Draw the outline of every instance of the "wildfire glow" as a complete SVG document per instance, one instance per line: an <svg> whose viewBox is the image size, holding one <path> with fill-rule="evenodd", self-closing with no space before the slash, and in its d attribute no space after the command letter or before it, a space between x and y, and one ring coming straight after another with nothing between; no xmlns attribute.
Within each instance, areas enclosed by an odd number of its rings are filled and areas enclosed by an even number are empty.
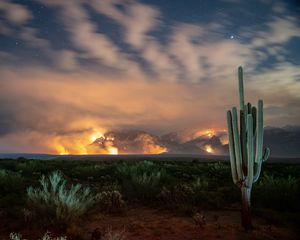
<svg viewBox="0 0 300 240"><path fill-rule="evenodd" d="M109 149L108 147L108 154L115 155L119 154L118 153L118 148L114 147L110 147Z"/></svg>
<svg viewBox="0 0 300 240"><path fill-rule="evenodd" d="M203 129L198 131L194 134L193 138L196 138L201 136L205 136L210 138L214 135L216 134L216 130L212 129Z"/></svg>
<svg viewBox="0 0 300 240"><path fill-rule="evenodd" d="M56 148L57 152L61 155L68 155L69 153L62 145L58 145Z"/></svg>
<svg viewBox="0 0 300 240"><path fill-rule="evenodd" d="M91 131L86 133L80 136L75 135L69 136L63 137L65 138L60 137L56 138L54 142L50 143L49 144L56 154L64 155L73 154L118 154L118 148L114 146L114 137L105 137L103 129L96 128ZM104 146L98 148L97 145L91 145L100 137L104 142Z"/></svg>
<svg viewBox="0 0 300 240"><path fill-rule="evenodd" d="M101 132L97 130L95 130L94 133L92 133L90 137L90 141L93 142L97 139L105 136L104 135L102 132Z"/></svg>
<svg viewBox="0 0 300 240"><path fill-rule="evenodd" d="M208 145L205 146L205 151L209 153L212 153L213 151L212 147Z"/></svg>

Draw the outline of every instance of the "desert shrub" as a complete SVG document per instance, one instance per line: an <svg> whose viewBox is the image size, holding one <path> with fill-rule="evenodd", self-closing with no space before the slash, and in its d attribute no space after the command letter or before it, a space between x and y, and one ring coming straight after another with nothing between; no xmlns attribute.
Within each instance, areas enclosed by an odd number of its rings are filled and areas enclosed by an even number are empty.
<svg viewBox="0 0 300 240"><path fill-rule="evenodd" d="M17 233L13 233L15 232L11 233L10 234L10 240L22 240L23 239L21 234Z"/></svg>
<svg viewBox="0 0 300 240"><path fill-rule="evenodd" d="M73 167L70 173L68 174L71 176L80 179L90 179L92 178L94 180L106 180L102 177L106 177L109 176L114 172L115 168L113 165L99 164L88 164L90 165L83 166L81 165Z"/></svg>
<svg viewBox="0 0 300 240"><path fill-rule="evenodd" d="M208 166L207 172L209 177L217 179L224 181L225 180L230 180L231 174L230 166L229 165L218 162L216 163L209 163Z"/></svg>
<svg viewBox="0 0 300 240"><path fill-rule="evenodd" d="M123 177L139 176L145 174L143 173L150 174L153 172L153 171L158 169L156 165L152 162L148 161L141 161L143 162L129 163L124 163L117 166L117 174Z"/></svg>
<svg viewBox="0 0 300 240"><path fill-rule="evenodd" d="M68 238L64 236L65 237L51 237L50 232L46 232L42 238L39 240L65 240ZM23 239L21 234L17 233L10 233L10 240L25 240L27 239Z"/></svg>
<svg viewBox="0 0 300 240"><path fill-rule="evenodd" d="M9 216L12 218L19 218L21 206L23 205L25 200L24 195L26 188L24 182L23 183L24 180L20 174L16 172L11 171L2 169L0 169L0 209L3 209L3 215L5 212L5 215Z"/></svg>
<svg viewBox="0 0 300 240"><path fill-rule="evenodd" d="M119 191L119 192L121 191L121 187L119 183L112 180L111 182L106 182L102 184L97 184L97 186L94 186L97 188L98 192L111 191Z"/></svg>
<svg viewBox="0 0 300 240"><path fill-rule="evenodd" d="M4 194L9 192L21 190L23 186L22 182L22 178L20 174L19 173L3 169L0 169L0 192Z"/></svg>
<svg viewBox="0 0 300 240"><path fill-rule="evenodd" d="M67 223L71 222L81 215L83 215L94 202L94 199L89 189L90 188L83 188L80 184L72 185L68 188L66 182L66 181L60 172L52 172L48 177L42 176L40 180L40 187L34 189L31 185L27 190L27 194L29 209L31 209L37 217L47 219L51 224L60 223Z"/></svg>
<svg viewBox="0 0 300 240"><path fill-rule="evenodd" d="M39 161L33 160L29 160L20 162L16 165L16 169L22 172L34 172L39 170L43 167L42 166Z"/></svg>
<svg viewBox="0 0 300 240"><path fill-rule="evenodd" d="M122 198L122 194L118 191L104 191L96 195L95 199L98 204L99 205L101 210L110 213L119 213L124 211L126 206L125 202Z"/></svg>
<svg viewBox="0 0 300 240"><path fill-rule="evenodd" d="M123 192L130 199L134 198L145 201L151 201L155 199L155 197L159 192L163 184L166 180L167 176L164 170L160 168L152 162L146 161L142 161L144 162L140 162L132 164L123 164L117 167L117 170Z"/></svg>
<svg viewBox="0 0 300 240"><path fill-rule="evenodd" d="M194 194L194 192L192 188L185 184L181 184L175 186L170 189L163 187L159 195L159 197L167 206L171 206L181 204L185 204L191 200L191 198Z"/></svg>
<svg viewBox="0 0 300 240"><path fill-rule="evenodd" d="M194 180L191 184L191 186L194 192L198 191L202 191L207 190L209 186L209 182L206 179L198 177L197 176L196 180Z"/></svg>
<svg viewBox="0 0 300 240"><path fill-rule="evenodd" d="M253 198L253 202L255 206L272 208L280 210L294 210L299 209L299 203L300 195L299 182L296 178L291 176L285 177L274 177L273 175L269 175L265 174L261 180L254 188Z"/></svg>
<svg viewBox="0 0 300 240"><path fill-rule="evenodd" d="M226 204L226 206L230 206L238 203L239 204L240 204L241 198L241 193L239 188L232 183L232 184L221 187L218 188L217 191L221 196L221 198Z"/></svg>
<svg viewBox="0 0 300 240"><path fill-rule="evenodd" d="M158 197L161 203L163 203L166 208L176 213L177 214L187 216L192 216L196 211L197 210L194 204L195 194L195 193L192 188L188 185L184 184L181 184L173 186L171 188L163 187Z"/></svg>
<svg viewBox="0 0 300 240"><path fill-rule="evenodd" d="M175 179L170 179L172 180L176 179L176 181L177 183L179 179L182 182L190 181L198 177L199 176L203 176L203 167L200 167L189 162L188 164L182 162L181 161L179 165L177 162L169 163L166 163L165 164L161 163L162 167L166 170L167 174L168 174L174 178Z"/></svg>
<svg viewBox="0 0 300 240"><path fill-rule="evenodd" d="M125 230L121 231L113 231L111 227L109 227L104 235L101 239L106 240L126 240Z"/></svg>
<svg viewBox="0 0 300 240"><path fill-rule="evenodd" d="M199 207L204 208L220 208L224 207L225 200L228 196L224 194L229 194L229 197L234 196L235 198L235 195L233 194L224 187L222 187L210 186L213 184L207 180L209 179L203 178L198 178L190 184L194 194L190 198L193 204ZM230 189L231 191L234 186L231 186Z"/></svg>

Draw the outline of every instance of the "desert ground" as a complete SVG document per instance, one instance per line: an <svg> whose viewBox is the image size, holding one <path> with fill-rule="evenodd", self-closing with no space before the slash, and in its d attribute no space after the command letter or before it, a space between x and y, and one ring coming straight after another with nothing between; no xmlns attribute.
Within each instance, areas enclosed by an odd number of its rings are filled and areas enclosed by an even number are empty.
<svg viewBox="0 0 300 240"><path fill-rule="evenodd" d="M93 234L100 233L98 239L123 239L131 240L204 239L297 239L298 234L297 227L300 221L299 206L299 192L300 164L296 163L272 162L265 164L259 182L254 185L252 195L252 209L253 231L246 231L241 227L240 204L240 191L232 182L229 162L225 160L199 159L192 158L182 160L173 158L165 159L142 159L136 156L128 161L122 158L97 160L95 155L92 160L80 158L76 160L74 156L70 159L34 160L22 158L0 160L0 233L1 239L10 239L9 235L13 232L22 234L23 239L39 239L49 230L51 237L65 236L69 239L92 239ZM65 181L64 190L67 194L76 184L80 184L77 197L83 196L84 189L89 189L89 194L77 204L84 206L83 211L78 210L75 206L66 202L60 202L59 206L51 202L51 198L55 198L55 194L51 195L47 203L40 198L30 198L28 191L30 186L46 196L47 191L42 192L41 181L43 175L48 180L48 193L51 192L51 184L49 176L53 176L56 172ZM86 203L91 200L90 204Z"/></svg>

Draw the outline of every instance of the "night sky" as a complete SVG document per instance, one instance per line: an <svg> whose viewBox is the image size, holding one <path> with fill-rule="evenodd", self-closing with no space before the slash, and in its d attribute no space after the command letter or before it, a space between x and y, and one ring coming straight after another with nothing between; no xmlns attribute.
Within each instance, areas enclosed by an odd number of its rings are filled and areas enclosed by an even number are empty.
<svg viewBox="0 0 300 240"><path fill-rule="evenodd" d="M173 131L188 129L226 129L226 111L238 103L237 80L237 67L243 65L245 73L245 98L255 104L261 97L265 103L265 125L272 126L299 125L300 120L300 4L296 1L246 0L242 1L234 0L159 0L155 1L107 0L28 0L18 1L0 0L0 152L34 152L57 153L60 148L68 148L70 152L78 152L98 134L115 129L140 129L160 135Z"/></svg>

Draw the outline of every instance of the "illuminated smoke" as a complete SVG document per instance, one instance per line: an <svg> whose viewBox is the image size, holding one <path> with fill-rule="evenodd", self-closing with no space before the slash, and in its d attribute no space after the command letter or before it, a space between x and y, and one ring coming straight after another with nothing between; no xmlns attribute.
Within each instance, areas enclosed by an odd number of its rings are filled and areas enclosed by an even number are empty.
<svg viewBox="0 0 300 240"><path fill-rule="evenodd" d="M210 145L206 145L205 147L205 151L209 153L213 153L214 152L211 146Z"/></svg>
<svg viewBox="0 0 300 240"><path fill-rule="evenodd" d="M157 154L165 152L167 152L167 148L163 146L156 144L153 137L148 134L142 134L138 136L137 140L142 142L142 150L144 154Z"/></svg>

